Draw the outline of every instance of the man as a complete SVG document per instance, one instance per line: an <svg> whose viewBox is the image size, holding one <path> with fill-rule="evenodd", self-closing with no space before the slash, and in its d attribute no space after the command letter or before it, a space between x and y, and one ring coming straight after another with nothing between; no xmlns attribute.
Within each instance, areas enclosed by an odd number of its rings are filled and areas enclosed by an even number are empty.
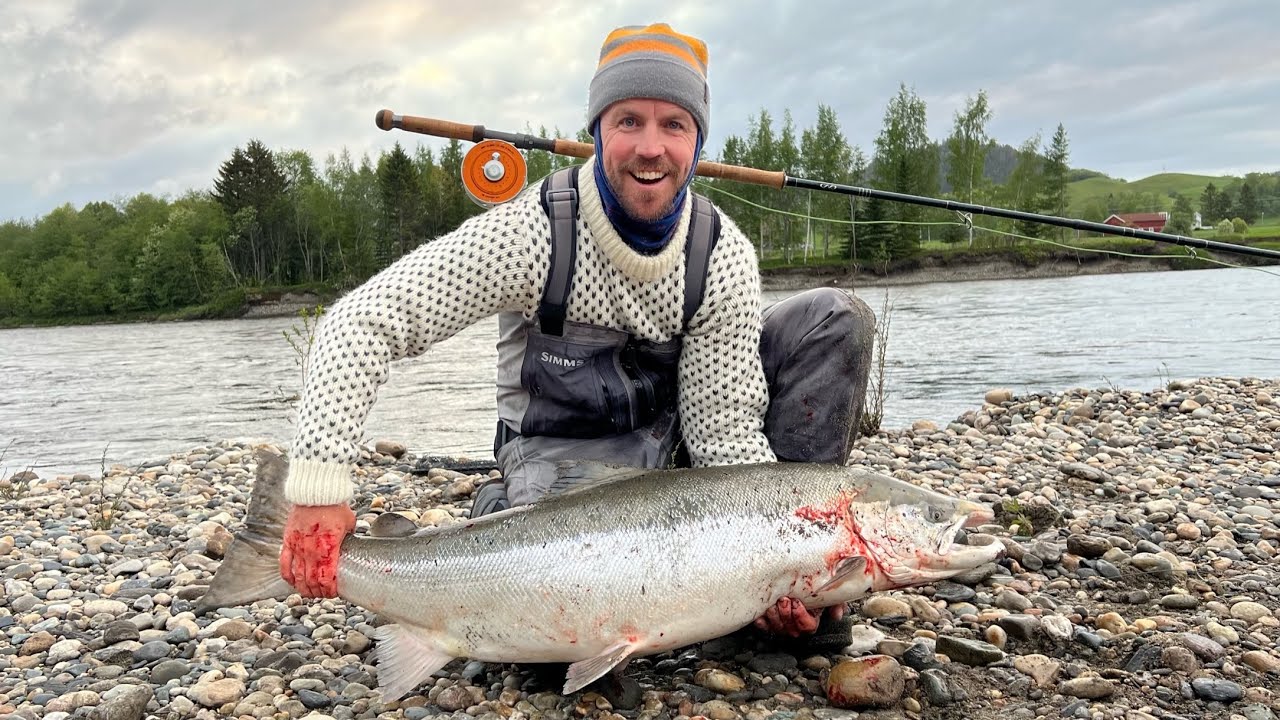
<svg viewBox="0 0 1280 720"><path fill-rule="evenodd" d="M855 433L866 385L874 324L870 309L844 292L821 290L797 295L762 312L754 247L733 222L688 190L709 124L706 45L660 24L617 29L606 38L589 92L588 123L595 141L595 157L577 170L562 171L507 204L498 206L405 256L333 305L318 328L304 387L286 495L295 505L287 525L281 575L305 596L334 596L338 546L354 526L350 475L363 425L392 360L419 354L484 317L500 314L496 455L504 481L483 486L474 500L473 517L514 505L528 504L563 486L555 470L560 459L584 459L647 467L670 466L678 457L695 466L774 461L845 462ZM793 637L814 633L820 617L786 598L756 623L764 630Z"/></svg>

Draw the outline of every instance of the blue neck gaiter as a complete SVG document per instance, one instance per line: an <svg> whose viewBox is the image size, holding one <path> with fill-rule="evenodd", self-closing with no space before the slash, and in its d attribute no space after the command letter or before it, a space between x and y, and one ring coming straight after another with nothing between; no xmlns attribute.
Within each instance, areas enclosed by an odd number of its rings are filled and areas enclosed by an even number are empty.
<svg viewBox="0 0 1280 720"><path fill-rule="evenodd" d="M603 169L601 142L598 121L593 133L595 157L594 176L605 213L619 235L627 245L641 254L652 255L661 251L670 239L679 218L702 149L703 137L699 129L694 155L694 162L681 190L675 197L671 211L663 217L651 222L639 221L630 217L623 208L609 185Z"/></svg>

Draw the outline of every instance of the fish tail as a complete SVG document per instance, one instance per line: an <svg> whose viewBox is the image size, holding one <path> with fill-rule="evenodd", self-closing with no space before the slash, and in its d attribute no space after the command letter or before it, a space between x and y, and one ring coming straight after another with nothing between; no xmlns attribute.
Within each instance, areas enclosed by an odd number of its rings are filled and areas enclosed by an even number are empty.
<svg viewBox="0 0 1280 720"><path fill-rule="evenodd" d="M289 465L282 456L262 447L255 452L257 468L243 530L237 534L207 590L196 605L195 612L199 614L219 608L246 605L261 599L282 599L296 591L280 576L279 563L285 524L292 504L284 497L284 485Z"/></svg>

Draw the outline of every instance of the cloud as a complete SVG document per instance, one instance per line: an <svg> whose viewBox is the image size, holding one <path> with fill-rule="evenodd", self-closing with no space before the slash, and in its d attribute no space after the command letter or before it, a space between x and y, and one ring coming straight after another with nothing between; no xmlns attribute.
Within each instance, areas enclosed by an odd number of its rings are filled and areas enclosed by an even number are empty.
<svg viewBox="0 0 1280 720"><path fill-rule="evenodd" d="M1280 10L1265 0L1220 4L1187 2L969 3L940 0L880 4L754 0L669 4L623 0L591 4L494 0L478 7L444 0L344 2L336 0L200 3L90 0L83 2L6 3L0 11L0 161L7 170L0 218L39 216L58 204L207 187L230 150L254 137L274 148L305 149L320 163L330 153L376 154L394 143L440 145L438 140L375 129L372 116L380 108L515 131L545 125L571 137L585 121L586 90L603 36L616 25L666 21L707 41L711 51L712 129L706 146L714 155L729 134L745 134L748 117L766 108L778 120L788 108L800 129L813 124L819 102L833 106L849 139L869 151L890 98L904 82L928 102L930 133L941 140L966 97L985 88L994 111L990 134L1011 145L1064 123L1072 140L1072 163L1128 178L1168 170L1207 171L1272 170L1277 148L1272 119L1280 108L1280 56L1268 51Z"/></svg>

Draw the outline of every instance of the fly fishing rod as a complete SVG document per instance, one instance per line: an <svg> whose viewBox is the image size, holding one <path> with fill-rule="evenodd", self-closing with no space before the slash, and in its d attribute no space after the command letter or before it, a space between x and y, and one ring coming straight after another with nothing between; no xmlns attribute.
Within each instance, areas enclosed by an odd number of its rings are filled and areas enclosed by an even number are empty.
<svg viewBox="0 0 1280 720"><path fill-rule="evenodd" d="M464 158L462 173L464 186L473 199L483 205L490 206L512 199L522 190L527 179L524 159L514 148L540 150L571 157L588 158L595 154L593 145L572 140L544 138L532 135L488 130L482 125L471 125L431 118L401 115L385 109L376 113L375 124L384 131L394 129L476 143ZM695 175L781 189L791 187L906 203L965 213L1032 222L1083 231L1148 240L1188 247L1280 260L1280 251L1135 228L1014 210L789 176L780 171L769 171L701 160Z"/></svg>

